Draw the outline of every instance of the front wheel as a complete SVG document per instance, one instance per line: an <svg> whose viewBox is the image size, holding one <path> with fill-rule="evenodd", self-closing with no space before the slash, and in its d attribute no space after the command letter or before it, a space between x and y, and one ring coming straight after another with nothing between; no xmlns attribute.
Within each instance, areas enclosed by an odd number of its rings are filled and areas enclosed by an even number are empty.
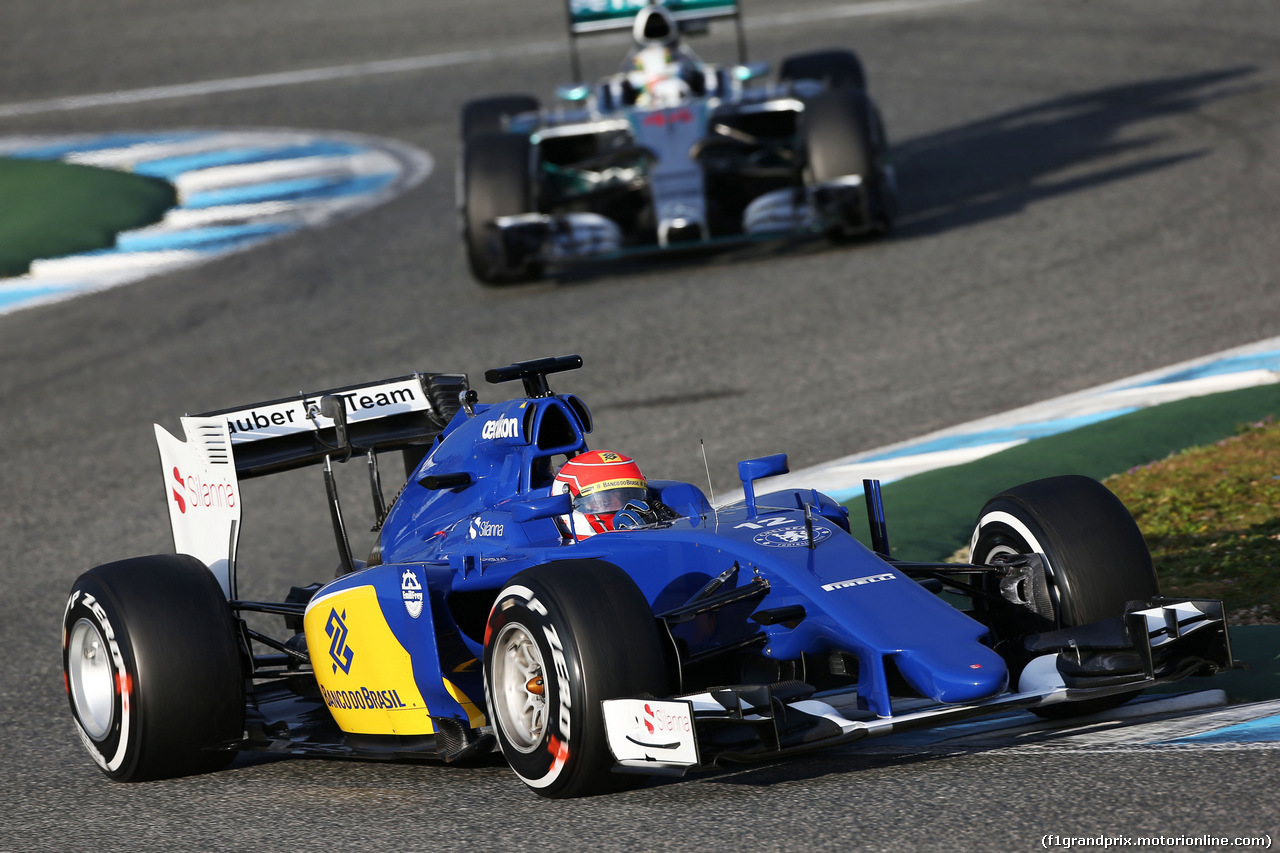
<svg viewBox="0 0 1280 853"><path fill-rule="evenodd" d="M202 563L187 555L160 555L115 562L86 571L73 585L63 622L63 666L72 715L87 751L107 776L118 781L140 781L206 772L226 766L236 755L224 745L243 736L245 701L240 649L231 612L216 579Z"/></svg>
<svg viewBox="0 0 1280 853"><path fill-rule="evenodd" d="M829 235L838 238L868 231L882 235L891 231L896 213L896 189L891 168L888 162L888 144L882 121L874 104L864 91L835 87L806 100L801 118L804 159L804 182L810 186L855 177L860 179L864 198L857 211L846 212L844 227L836 225Z"/></svg>
<svg viewBox="0 0 1280 853"><path fill-rule="evenodd" d="M616 566L599 561L564 561L521 572L505 585L488 617L484 655L485 693L490 718L503 754L515 773L537 794L558 799L611 792L641 784L643 777L610 773L613 760L607 744L600 702L607 699L643 695L666 696L670 683L661 642L651 608L634 582Z"/></svg>
<svg viewBox="0 0 1280 853"><path fill-rule="evenodd" d="M1102 484L1088 477L1069 475L1034 481L1008 489L985 504L971 538L971 561L986 565L1002 555L1038 553L1043 556L1055 620L1059 628L1075 627L1123 615L1129 602L1146 601L1160 594L1151 555L1139 528L1123 503ZM1032 709L1043 716L1074 716L1104 710L1132 699L1138 693L1127 693L1093 700Z"/></svg>
<svg viewBox="0 0 1280 853"><path fill-rule="evenodd" d="M536 212L532 180L533 146L526 136L507 133L483 133L466 140L461 163L460 203L464 241L471 273L479 281L486 284L499 284L534 280L542 275L542 267L536 260L524 257L511 258L490 224L499 217Z"/></svg>

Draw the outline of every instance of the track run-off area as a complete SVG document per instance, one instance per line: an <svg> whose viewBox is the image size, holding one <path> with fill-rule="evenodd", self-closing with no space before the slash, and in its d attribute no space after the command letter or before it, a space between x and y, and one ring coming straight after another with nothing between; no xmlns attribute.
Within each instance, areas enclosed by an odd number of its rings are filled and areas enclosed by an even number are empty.
<svg viewBox="0 0 1280 853"><path fill-rule="evenodd" d="M1196 736L1245 724L1238 705L1208 704L1136 718L947 733L948 742L881 742L759 767L733 769L586 801L546 802L530 794L497 759L463 767L243 757L221 774L137 785L107 783L75 739L59 669L58 626L70 582L90 565L171 548L151 423L175 430L179 415L423 370L471 373L484 401L512 393L479 380L486 368L545 355L581 352L586 367L552 383L583 398L597 417L593 445L633 454L649 476L735 487L738 459L785 451L798 471L1255 343L1280 335L1280 63L1280 21L1264 3L1176 0L799 3L747 0L749 55L777 64L786 54L835 45L858 50L889 130L902 191L901 225L890 239L841 247L806 242L708 258L589 270L514 289L479 288L467 275L453 208L459 108L471 96L519 90L548 97L570 75L561 3L287 0L184 4L137 0L125 12L94 0L6 0L0 32L0 137L272 130L381 139L429 153L435 170L385 203L223 257L95 293L0 316L0 434L6 439L0 518L7 592L0 604L6 753L0 850L327 850L485 845L493 849L1040 850L1048 837L1274 837L1280 826L1273 747ZM240 559L245 597L279 597L292 585L330 578L336 565L319 472L301 471L249 484ZM613 71L625 47L606 38L581 42L587 73ZM732 59L733 38L715 35L694 45L709 59ZM363 495L363 471L340 469L344 494ZM350 500L352 531L370 526L361 500Z"/></svg>

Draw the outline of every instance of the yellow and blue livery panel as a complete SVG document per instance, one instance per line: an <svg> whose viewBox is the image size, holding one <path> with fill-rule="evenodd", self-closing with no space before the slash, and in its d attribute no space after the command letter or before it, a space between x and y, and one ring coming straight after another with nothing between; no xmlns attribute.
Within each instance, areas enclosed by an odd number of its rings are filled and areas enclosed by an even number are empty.
<svg viewBox="0 0 1280 853"><path fill-rule="evenodd" d="M458 632L444 613L444 599L427 583L430 573L450 574L447 569L419 565L380 566L339 578L318 591L306 608L304 627L310 659L324 701L340 729L351 734L408 736L436 733L436 718L452 718L470 729L485 725L479 665L460 642L449 642Z"/></svg>

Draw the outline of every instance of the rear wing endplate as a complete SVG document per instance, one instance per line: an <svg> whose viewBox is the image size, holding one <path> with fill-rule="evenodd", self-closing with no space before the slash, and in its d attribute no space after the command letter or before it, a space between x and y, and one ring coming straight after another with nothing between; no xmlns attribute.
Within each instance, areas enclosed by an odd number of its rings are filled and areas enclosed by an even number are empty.
<svg viewBox="0 0 1280 853"><path fill-rule="evenodd" d="M176 553L195 556L208 567L229 599L236 597L234 563L241 517L241 502L226 419L217 418L183 417L182 421L186 440L177 439L158 424L154 428L164 474L166 499Z"/></svg>

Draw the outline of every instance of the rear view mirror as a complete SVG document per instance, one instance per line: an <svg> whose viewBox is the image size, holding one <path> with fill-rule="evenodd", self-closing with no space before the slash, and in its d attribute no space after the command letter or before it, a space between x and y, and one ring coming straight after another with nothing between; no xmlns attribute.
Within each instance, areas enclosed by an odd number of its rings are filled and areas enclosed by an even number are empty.
<svg viewBox="0 0 1280 853"><path fill-rule="evenodd" d="M788 473L788 463L786 454L777 454L769 456L756 458L739 462L739 469L740 477L745 484L758 479Z"/></svg>
<svg viewBox="0 0 1280 853"><path fill-rule="evenodd" d="M567 515L572 512L572 496L567 491L557 495L537 498L516 502L511 505L512 518L519 523L563 515Z"/></svg>
<svg viewBox="0 0 1280 853"><path fill-rule="evenodd" d="M746 81L756 79L767 76L770 71L770 64L766 61L749 62L743 65L738 65L733 68L733 73L736 78L741 81Z"/></svg>
<svg viewBox="0 0 1280 853"><path fill-rule="evenodd" d="M590 88L584 84L564 84L556 87L555 92L557 98L563 101L574 103L580 102L586 100L590 93Z"/></svg>
<svg viewBox="0 0 1280 853"><path fill-rule="evenodd" d="M748 512L748 518L754 519L757 514L755 497L754 482L759 479L788 473L789 469L786 453L740 461L738 467Z"/></svg>

